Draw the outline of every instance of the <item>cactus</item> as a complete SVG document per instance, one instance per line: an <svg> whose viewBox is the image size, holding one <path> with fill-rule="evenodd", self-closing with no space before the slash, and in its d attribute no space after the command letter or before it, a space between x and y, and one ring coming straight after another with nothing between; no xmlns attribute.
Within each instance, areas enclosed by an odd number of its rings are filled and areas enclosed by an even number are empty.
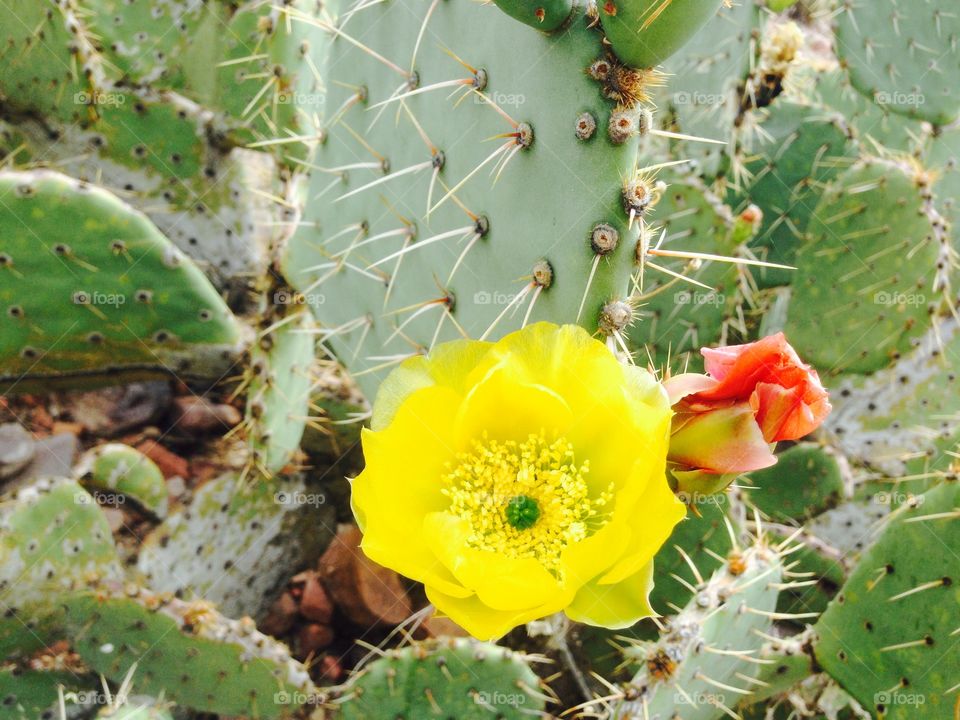
<svg viewBox="0 0 960 720"><path fill-rule="evenodd" d="M0 173L0 196L7 211L0 219L3 241L0 251L0 290L8 327L0 354L3 359L1 382L8 389L32 380L53 382L58 378L94 380L121 374L132 377L173 371L186 376L217 377L227 369L240 341L240 326L201 272L145 219L111 194L55 173L39 171L27 173ZM40 278L47 289L42 296L33 291Z"/></svg>
<svg viewBox="0 0 960 720"><path fill-rule="evenodd" d="M452 638L424 644L416 644L393 651L363 667L338 693L336 700L341 720L359 720L372 717L420 718L434 715L472 720L481 720L492 715L510 720L533 716L546 716L543 712L550 697L540 687L541 683L523 655L492 644L463 639Z"/></svg>
<svg viewBox="0 0 960 720"><path fill-rule="evenodd" d="M685 720L711 720L730 713L741 697L750 695L758 666L746 660L759 651L776 615L775 608L783 568L775 549L757 545L743 552L734 550L725 563L705 582L700 584L694 597L670 622L659 641L641 643L627 649L627 655L640 663L641 667L619 699L613 701L613 717L668 717L677 709Z"/></svg>
<svg viewBox="0 0 960 720"><path fill-rule="evenodd" d="M658 195L653 179L636 164L637 135L649 120L640 108L659 78L653 71L629 69L603 50L602 35L577 8L562 31L540 35L494 8L450 2L415 15L386 3L363 9L362 16L371 29L360 44L346 31L332 42L342 59L331 70L325 143L318 150L303 223L289 243L284 261L285 273L328 329L331 343L368 393L395 360L454 337L503 335L526 319L549 318L597 327L606 303L629 298L639 226L636 220ZM462 34L459 27L486 27L514 50L510 57L492 53L483 35ZM430 42L416 42L422 26L441 36L452 32L462 39L454 55ZM552 177L571 177L559 196L546 191ZM458 103L445 96L458 88ZM538 61L548 51L551 63Z"/></svg>
<svg viewBox="0 0 960 720"><path fill-rule="evenodd" d="M854 87L878 104L887 106L894 112L923 119L937 125L947 125L960 116L960 99L955 88L944 79L960 69L960 52L955 41L960 31L960 19L935 0L922 0L908 13L893 0L882 0L876 3L855 1L846 3L836 20L837 52L848 70Z"/></svg>
<svg viewBox="0 0 960 720"><path fill-rule="evenodd" d="M7 391L43 391L173 374L193 384L225 379L246 404L244 424L210 451L225 473L194 488L170 509L160 472L129 448L105 445L86 456L70 479L17 480L0 503L0 702L0 720L43 717L65 684L67 714L161 720L189 711L268 718L292 716L308 699L332 717L511 717L566 712L586 701L599 717L778 718L953 717L957 694L949 612L956 604L952 557L960 433L956 395L958 204L958 15L948 0L748 1L690 0L369 2L138 0L10 0L0 6L0 298L7 325L0 354L0 382ZM324 352L343 365L371 401L383 376L402 360L459 337L492 339L539 319L584 325L622 356L667 374L699 364L698 348L751 340L780 330L821 373L836 409L817 436L777 450L778 465L740 478L717 504L689 495L690 513L657 556L652 603L664 618L613 634L573 627L570 645L556 622L545 648L518 630L498 645L443 638L388 648L331 693L320 693L282 645L257 633L247 615L261 620L292 574L316 560L347 504L316 489L309 463L320 461L321 408L338 423L366 417L359 397L322 398ZM131 497L148 527L143 543L114 542L97 503L106 493ZM146 693L101 709L68 698L96 686L96 672L112 687ZM39 652L67 640L67 656ZM534 649L558 661L544 670ZM637 674L618 688L625 666Z"/></svg>
<svg viewBox="0 0 960 720"><path fill-rule="evenodd" d="M64 694L73 693L80 699L86 689L95 687L95 678L69 671L35 670L28 668L13 667L0 669L0 720L59 720L59 712L56 708L62 687Z"/></svg>
<svg viewBox="0 0 960 720"><path fill-rule="evenodd" d="M913 341L930 328L942 303L950 241L944 231L943 220L932 203L927 176L915 167L887 160L865 159L839 176L816 207L806 239L797 252L797 266L786 329L799 351L818 365L839 372L867 373L880 369L913 347ZM853 352L844 344L824 343L825 324L838 337L859 338L857 351Z"/></svg>
<svg viewBox="0 0 960 720"><path fill-rule="evenodd" d="M312 690L312 685L303 667L291 659L286 648L258 632L250 619L235 621L224 618L205 602L188 603L135 589L113 594L77 594L64 600L65 625L72 638L73 647L93 669L116 681L122 680L136 662L138 691L155 694L162 692L170 699L200 711L214 711L227 715L252 715L265 718L288 717ZM278 702L277 694L295 697L293 702Z"/></svg>
<svg viewBox="0 0 960 720"><path fill-rule="evenodd" d="M96 488L116 494L122 498L130 497L146 510L161 518L166 515L168 503L167 490L163 475L154 462L134 448L117 443L108 443L93 450L85 461L81 461L81 468L85 467L88 474L88 484Z"/></svg>
<svg viewBox="0 0 960 720"><path fill-rule="evenodd" d="M282 470L292 459L299 446L310 412L310 392L313 384L312 367L314 362L316 339L312 321L308 312L300 312L279 321L262 333L252 351L251 364L252 376L248 390L247 417L252 449L251 462L266 475L270 476Z"/></svg>
<svg viewBox="0 0 960 720"><path fill-rule="evenodd" d="M137 566L149 587L157 591L175 593L186 598L202 598L215 603L228 615L261 616L287 579L324 548L334 533L334 508L327 505L324 493L304 484L302 478L279 476L270 481L259 479L245 482L235 474L226 474L203 485L196 493L190 506L172 513L144 539ZM184 564L183 557L191 557L190 563Z"/></svg>
<svg viewBox="0 0 960 720"><path fill-rule="evenodd" d="M835 677L863 706L889 719L913 717L917 707L928 717L948 717L953 711L957 676L956 659L941 650L955 631L957 591L953 580L960 569L956 556L942 549L957 542L958 487L954 484L943 484L892 515L879 541L866 553L837 598L817 624L816 657L825 670Z"/></svg>
<svg viewBox="0 0 960 720"><path fill-rule="evenodd" d="M56 623L60 594L95 586L101 582L121 578L121 568L107 521L88 493L76 483L68 480L45 480L19 491L16 497L0 506L0 586L6 613L0 621L0 658L16 655L26 655L43 646Z"/></svg>
<svg viewBox="0 0 960 720"><path fill-rule="evenodd" d="M749 493L750 502L774 522L787 523L795 520L801 522L808 518L822 513L836 506L845 495L842 473L836 458L818 446L811 444L798 444L779 454L777 464L773 467L749 474L752 488Z"/></svg>

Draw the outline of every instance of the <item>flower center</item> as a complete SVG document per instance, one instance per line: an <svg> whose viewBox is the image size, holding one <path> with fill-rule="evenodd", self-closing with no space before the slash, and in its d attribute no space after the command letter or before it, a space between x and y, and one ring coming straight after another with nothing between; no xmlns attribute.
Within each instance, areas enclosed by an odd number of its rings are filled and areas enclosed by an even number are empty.
<svg viewBox="0 0 960 720"><path fill-rule="evenodd" d="M470 531L468 543L471 547L517 558L535 558L555 575L561 576L560 557L564 547L585 539L605 523L603 508L613 499L612 485L599 494L592 493L586 479L590 463L577 464L573 447L563 436L549 441L543 432L520 442L483 439L474 443L472 450L458 456L445 475L443 492L451 501L449 512L467 521Z"/></svg>
<svg viewBox="0 0 960 720"><path fill-rule="evenodd" d="M540 515L540 511L536 500L525 495L520 495L510 499L506 508L506 518L508 523L513 527L521 530L530 528L535 524Z"/></svg>

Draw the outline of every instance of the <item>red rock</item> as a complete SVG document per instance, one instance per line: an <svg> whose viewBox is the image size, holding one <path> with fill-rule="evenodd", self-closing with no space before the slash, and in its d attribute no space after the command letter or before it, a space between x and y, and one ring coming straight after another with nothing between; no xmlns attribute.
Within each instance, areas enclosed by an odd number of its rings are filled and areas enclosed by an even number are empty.
<svg viewBox="0 0 960 720"><path fill-rule="evenodd" d="M173 402L172 413L173 424L176 430L186 433L206 434L213 433L223 434L241 422L242 416L239 410L231 405L211 403L203 398L195 396L176 397Z"/></svg>
<svg viewBox="0 0 960 720"><path fill-rule="evenodd" d="M330 626L317 623L310 623L300 627L297 637L297 645L299 658L303 660L309 657L317 654L317 652L329 646L334 640L334 631Z"/></svg>
<svg viewBox="0 0 960 720"><path fill-rule="evenodd" d="M135 446L142 453L153 460L166 478L177 476L185 478L189 477L189 466L188 461L151 439L145 439L138 442Z"/></svg>
<svg viewBox="0 0 960 720"><path fill-rule="evenodd" d="M343 670L338 659L331 655L324 655L315 666L318 668L320 678L328 681L334 683L339 681L343 674Z"/></svg>
<svg viewBox="0 0 960 720"><path fill-rule="evenodd" d="M346 525L338 527L338 533L320 560L319 567L321 580L331 599L352 622L365 627L376 625L397 625L412 614L412 606L399 577L396 573L375 563L365 556L359 548L361 533L357 527Z"/></svg>
<svg viewBox="0 0 960 720"><path fill-rule="evenodd" d="M305 579L300 600L300 614L310 620L320 623L329 623L333 613L333 604L321 584L315 572L304 573Z"/></svg>
<svg viewBox="0 0 960 720"><path fill-rule="evenodd" d="M277 637L284 635L293 627L297 614L297 604L290 594L285 592L275 601L271 605L266 615L259 625L261 632Z"/></svg>

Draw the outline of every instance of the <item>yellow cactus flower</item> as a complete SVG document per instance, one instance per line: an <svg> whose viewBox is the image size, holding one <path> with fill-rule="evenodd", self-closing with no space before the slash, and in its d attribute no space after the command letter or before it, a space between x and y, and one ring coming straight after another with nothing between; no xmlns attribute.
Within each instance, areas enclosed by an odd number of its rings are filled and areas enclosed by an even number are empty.
<svg viewBox="0 0 960 720"><path fill-rule="evenodd" d="M653 613L649 605L654 556L686 511L667 485L665 466L672 410L664 389L647 370L621 364L606 346L580 327L538 323L495 342L457 341L438 346L429 357L412 358L394 370L382 384L374 405L372 428L362 433L366 468L352 483L352 505L363 534L362 549L371 559L423 583L433 605L477 638L492 639L523 623L563 610L573 620L614 628L625 627Z"/></svg>

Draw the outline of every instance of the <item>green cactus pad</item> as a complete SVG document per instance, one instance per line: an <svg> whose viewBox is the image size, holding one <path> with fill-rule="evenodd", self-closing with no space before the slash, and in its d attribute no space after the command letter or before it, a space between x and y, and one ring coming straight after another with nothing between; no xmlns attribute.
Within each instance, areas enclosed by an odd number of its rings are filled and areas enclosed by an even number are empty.
<svg viewBox="0 0 960 720"><path fill-rule="evenodd" d="M642 643L627 649L628 657L641 663L641 668L630 684L624 698L615 704L615 717L671 717L678 711L685 720L713 720L728 715L740 700L751 692L749 679L758 673L758 664L743 660L743 654L754 655L761 649L764 633L768 633L772 624L782 570L779 557L769 548L757 546L742 553L732 553L731 559L698 589L698 593L676 617L672 618L658 642Z"/></svg>
<svg viewBox="0 0 960 720"><path fill-rule="evenodd" d="M104 708L96 717L105 720L173 720L173 716L166 708L149 703L144 703L137 699L131 699L128 703L118 708Z"/></svg>
<svg viewBox="0 0 960 720"><path fill-rule="evenodd" d="M841 115L856 140L864 147L872 147L875 142L894 151L912 152L924 134L923 122L891 111L888 106L875 103L872 99L865 97L852 86L846 73L841 69L833 69L825 72L816 70L811 67L803 67L798 72L806 77L805 81L798 81L786 94L805 103L811 103L833 110Z"/></svg>
<svg viewBox="0 0 960 720"><path fill-rule="evenodd" d="M726 142L727 145L679 140L672 140L673 158L694 160L698 174L709 183L729 169L729 155L734 149L734 122L739 112L740 86L749 73L754 29L758 23L759 11L754 0L744 0L729 8L721 7L688 45L665 63L664 70L668 75L668 82L657 95L657 105L663 109L661 120L669 121L668 130L706 139Z"/></svg>
<svg viewBox="0 0 960 720"><path fill-rule="evenodd" d="M266 719L288 717L304 702L312 686L305 669L291 658L285 646L256 631L254 623L248 618L238 621L224 618L208 603L187 603L134 588L127 592L110 595L77 594L64 600L65 620L74 648L93 669L116 682L122 681L134 663L138 665L135 678L137 691L164 697L194 710L230 715L252 716Z"/></svg>
<svg viewBox="0 0 960 720"><path fill-rule="evenodd" d="M263 332L251 352L251 367L252 377L248 391L247 406L247 424L250 429L253 460L259 470L269 477L281 471L292 459L300 444L307 418L310 414L310 392L314 381L312 374L316 342L314 323L308 311L303 311L275 324L274 328Z"/></svg>
<svg viewBox="0 0 960 720"><path fill-rule="evenodd" d="M676 525L670 537L655 557L654 587L650 597L651 606L660 613L669 614L674 607L682 608L691 599L691 592L678 577L695 587L698 581L683 554L690 558L703 578L710 575L723 563L714 556L725 557L732 548L731 534L726 525L728 519L736 534L735 526L729 512L729 501L727 495L719 494L708 498L699 498L695 506L700 516L689 510L685 520Z"/></svg>
<svg viewBox="0 0 960 720"><path fill-rule="evenodd" d="M306 198L306 212L284 258L284 273L305 297L329 335L330 343L369 396L401 356L424 352L436 342L466 336L497 338L520 327L524 319L579 323L596 330L603 304L629 294L639 222L629 228L622 184L635 178L637 137L615 145L607 134L614 103L604 91L630 102L644 77L611 61L604 51L601 33L580 13L562 30L549 35L533 32L494 6L454 1L413 13L394 2L365 5L333 42L336 58L328 84L326 142L319 148ZM600 255L592 243L594 230L605 224L615 230L619 243L608 242L614 233L603 234ZM651 184L633 187L638 204L652 199ZM363 20L363 43L376 57L352 42ZM420 92L379 108L375 105L415 89ZM426 33L410 69L417 38L426 20ZM496 159L504 159L513 154L496 182ZM607 76L604 84L586 72L599 59L595 74ZM447 38L461 64L437 39ZM464 83L429 90L438 82Z"/></svg>
<svg viewBox="0 0 960 720"><path fill-rule="evenodd" d="M673 367L680 367L689 359L692 371L702 364L698 352L701 347L723 343L725 322L733 316L740 298L737 265L726 262L650 257L650 262L707 286L702 287L649 267L645 268L643 288L638 288L637 320L628 332L633 346L650 355L658 365L664 365L669 358ZM652 247L659 243L661 229L666 230L661 249L735 256L742 249L730 210L696 179L670 184L651 216L651 225L655 229L651 239Z"/></svg>
<svg viewBox="0 0 960 720"><path fill-rule="evenodd" d="M802 357L827 375L843 372L866 373L880 369L910 349L929 327L940 304L945 240L940 217L932 205L924 174L892 161L866 159L840 175L817 206L797 256L797 268L785 332Z"/></svg>
<svg viewBox="0 0 960 720"><path fill-rule="evenodd" d="M697 32L715 16L722 3L717 0L673 0L667 4L660 0L610 0L598 5L598 10L605 33L617 56L627 65L644 68L653 67L662 63L695 37Z"/></svg>
<svg viewBox="0 0 960 720"><path fill-rule="evenodd" d="M119 443L110 443L93 449L85 463L89 468L88 484L96 488L117 494L117 498L130 498L159 518L166 516L168 501L168 493L163 474L153 461L134 448Z"/></svg>
<svg viewBox="0 0 960 720"><path fill-rule="evenodd" d="M751 112L751 121L759 124L762 131L749 135L755 140L742 150L745 156L743 163L748 178L737 208L742 209L752 202L763 211L763 220L757 236L758 256L770 262L791 265L795 262L796 250L826 184L851 165L856 156L857 146L849 139L849 131L842 116L823 107L780 101L765 109ZM754 274L761 286L790 284L794 279L794 271L760 267Z"/></svg>
<svg viewBox="0 0 960 720"><path fill-rule="evenodd" d="M234 475L228 474L210 481L197 490L188 507L172 514L145 538L138 559L138 569L153 590L175 593L184 598L203 598L215 603L228 615L248 614L259 618L290 576L320 555L334 533L335 509L320 491L305 485L300 478L278 476L268 481L257 477L243 481Z"/></svg>
<svg viewBox="0 0 960 720"><path fill-rule="evenodd" d="M806 443L793 446L778 455L776 465L763 470L751 472L749 476L752 488L749 492L749 499L765 516L778 523L789 523L795 520L800 522L836 506L844 496L844 482L836 456L814 444Z"/></svg>
<svg viewBox="0 0 960 720"><path fill-rule="evenodd" d="M95 53L91 37L83 25L77 3L73 0L51 3L28 0L11 0L0 5L0 64L3 68L0 78L0 98L7 107L22 112L36 112L72 122L83 121L96 116L96 110L92 106L102 81L99 57Z"/></svg>
<svg viewBox="0 0 960 720"><path fill-rule="evenodd" d="M891 478L934 470L935 474L928 476L925 481L935 483L942 472L947 470L953 458L945 453L954 449L960 428L954 388L958 381L952 361L960 350L960 332L957 321L951 318L941 322L924 336L916 349L905 355L892 366L871 376L845 378L833 390L831 398L835 408L825 425L834 443L854 462L865 465ZM887 484L886 493L902 494L915 487Z"/></svg>
<svg viewBox="0 0 960 720"><path fill-rule="evenodd" d="M0 172L0 200L7 209L0 222L0 295L6 327L0 352L3 384L9 388L33 379L92 382L92 378L111 378L174 372L184 376L217 377L231 366L241 336L237 322L201 272L144 218L111 194L52 172ZM39 281L46 287L43 293L34 292Z"/></svg>
<svg viewBox="0 0 960 720"><path fill-rule="evenodd" d="M59 610L59 594L97 586L100 582L119 579L121 569L107 520L91 496L75 482L64 480L41 480L32 486L22 489L13 500L0 504L0 596L5 612L0 622L0 659L13 653L24 654L44 645Z"/></svg>
<svg viewBox="0 0 960 720"><path fill-rule="evenodd" d="M947 125L960 116L960 94L952 80L960 71L960 17L951 3L940 0L918 0L906 8L894 0L852 0L844 4L836 19L837 53L848 70L852 84L863 94L894 112L926 120L937 125Z"/></svg>
<svg viewBox="0 0 960 720"><path fill-rule="evenodd" d="M904 506L892 515L881 538L868 550L832 605L814 627L820 637L815 649L818 662L869 711L890 720L920 717L952 718L956 701L956 685L960 672L957 656L949 650L955 639L960 591L955 578L960 577L960 560L948 549L960 543L960 523L958 517L960 486L951 482L928 492L911 507Z"/></svg>
<svg viewBox="0 0 960 720"><path fill-rule="evenodd" d="M74 692L79 700L86 699L86 690L96 687L96 679L92 676L65 671L54 671L34 670L15 667L0 669L0 720L61 720L57 706L60 694L58 687L62 687L65 696ZM73 704L72 699L66 701L67 708Z"/></svg>
<svg viewBox="0 0 960 720"><path fill-rule="evenodd" d="M539 680L521 654L493 644L458 638L450 638L413 645L392 651L367 665L341 689L343 696L337 701L341 720L367 720L374 717L399 718L455 717L459 720L485 720L494 717L510 720L539 716L545 708L545 695L538 689Z"/></svg>

